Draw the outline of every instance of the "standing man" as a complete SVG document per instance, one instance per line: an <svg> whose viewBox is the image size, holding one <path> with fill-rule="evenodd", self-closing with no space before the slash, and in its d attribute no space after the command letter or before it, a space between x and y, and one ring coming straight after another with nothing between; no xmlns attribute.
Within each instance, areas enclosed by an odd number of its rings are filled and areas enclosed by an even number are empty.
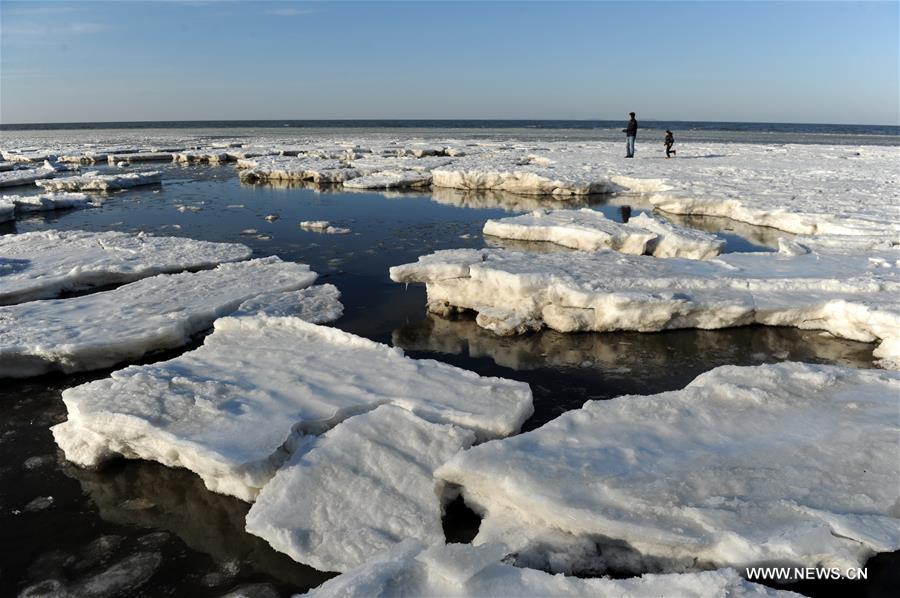
<svg viewBox="0 0 900 598"><path fill-rule="evenodd" d="M638 127L634 112L629 112L630 119L627 124L627 128L622 131L626 133L626 158L633 158L634 156L636 135Z"/></svg>

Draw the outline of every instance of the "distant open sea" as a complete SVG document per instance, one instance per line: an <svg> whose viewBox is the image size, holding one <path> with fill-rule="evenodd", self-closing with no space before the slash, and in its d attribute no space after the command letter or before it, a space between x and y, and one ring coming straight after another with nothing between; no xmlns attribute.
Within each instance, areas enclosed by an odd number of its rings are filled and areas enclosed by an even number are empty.
<svg viewBox="0 0 900 598"><path fill-rule="evenodd" d="M321 135L395 135L428 137L445 136L464 138L507 138L555 140L576 139L619 140L625 123L624 118L620 121L602 120L241 120L113 122L76 123L0 124L0 132L23 132L127 130L156 131L174 133L176 129L194 133L218 133L223 136L260 135L290 135L294 136ZM667 129L674 130L677 139L684 141L755 143L803 143L877 145L900 145L900 125L861 125L676 121L641 120L639 137L654 138Z"/></svg>

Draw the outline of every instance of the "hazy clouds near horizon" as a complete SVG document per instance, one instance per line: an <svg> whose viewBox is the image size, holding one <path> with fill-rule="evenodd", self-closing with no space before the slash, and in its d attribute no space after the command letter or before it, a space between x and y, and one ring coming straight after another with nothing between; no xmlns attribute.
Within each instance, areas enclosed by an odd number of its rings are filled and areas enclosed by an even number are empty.
<svg viewBox="0 0 900 598"><path fill-rule="evenodd" d="M95 2L24 2L1 0L0 5L0 119L3 123L162 120L365 118L418 118L589 119L622 118L629 109L652 119L900 124L900 37L897 3L517 3Z"/></svg>

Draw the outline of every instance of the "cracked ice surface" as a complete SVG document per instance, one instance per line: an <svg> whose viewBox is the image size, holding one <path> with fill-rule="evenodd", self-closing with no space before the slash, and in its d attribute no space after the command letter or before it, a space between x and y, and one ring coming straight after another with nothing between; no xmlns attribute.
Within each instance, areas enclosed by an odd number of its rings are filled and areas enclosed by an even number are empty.
<svg viewBox="0 0 900 598"><path fill-rule="evenodd" d="M650 396L628 396L606 401L591 401L532 432L465 450L439 469L437 477L461 486L465 501L486 514L475 544L504 541L521 564L545 567L555 571L603 571L608 566L645 568L651 561L670 570L715 566L742 567L775 562L793 566L859 567L874 553L900 549L898 478L900 467L895 450L898 436L897 397L900 392L900 373L795 363L751 367L722 366L698 377L684 389ZM619 549L597 550L598 543Z"/></svg>
<svg viewBox="0 0 900 598"><path fill-rule="evenodd" d="M511 566L504 559L509 551L501 544L474 546L466 544L451 544L427 547L411 538L373 557L364 563L310 591L306 597L350 598L364 596L371 598L387 598L403 596L477 597L506 596L543 598L549 596L640 598L651 596L678 596L682 598L699 598L767 596L798 596L797 594L770 589L744 580L732 569L690 573L657 575L649 574L629 579L582 579Z"/></svg>
<svg viewBox="0 0 900 598"><path fill-rule="evenodd" d="M0 201L6 202L10 202L14 205L15 211L24 213L57 210L58 209L66 209L83 208L93 205L93 201L85 194L81 193L48 193L31 196L9 195L4 195Z"/></svg>
<svg viewBox="0 0 900 598"><path fill-rule="evenodd" d="M0 236L0 305L54 297L64 292L79 291L99 286L124 283L162 273L211 267L221 263L243 260L250 257L252 251L244 245L228 243L217 243L174 237L157 237L140 233L69 231L55 231L51 230ZM79 194L61 194L70 196Z"/></svg>
<svg viewBox="0 0 900 598"><path fill-rule="evenodd" d="M212 270L157 275L107 291L66 299L33 301L0 308L0 377L30 377L54 371L71 372L104 368L126 361L133 360L153 351L179 347L188 343L192 335L209 328L214 320L233 311L246 300L264 292L287 291L309 286L317 276L305 265L282 261L274 257L223 264Z"/></svg>
<svg viewBox="0 0 900 598"><path fill-rule="evenodd" d="M92 466L118 455L159 461L165 465L184 467L198 474L210 490L252 500L306 433L321 433L349 417L383 404L393 404L433 423L453 424L472 430L482 440L516 433L533 411L529 385L499 378L488 378L435 361L409 359L399 350L332 328L311 324L297 318L220 318L202 347L167 362L124 368L103 379L70 389L63 393L70 419L52 430L69 461Z"/></svg>
<svg viewBox="0 0 900 598"><path fill-rule="evenodd" d="M322 571L345 571L362 563L370 556L408 538L414 538L430 545L444 543L441 504L433 475L434 470L459 451L469 447L476 440L473 432L453 426L430 423L399 407L383 405L370 412L352 417L300 448L261 491L247 517L247 531L265 539L273 548Z"/></svg>
<svg viewBox="0 0 900 598"><path fill-rule="evenodd" d="M142 185L157 184L161 182L161 173L156 171L149 172L103 175L93 172L78 176L36 181L37 185L49 191L109 191L129 188Z"/></svg>
<svg viewBox="0 0 900 598"><path fill-rule="evenodd" d="M887 368L900 361L900 354L895 354L900 320L898 265L895 253L835 255L726 254L710 260L666 259L627 255L611 251L530 254L508 251L463 249L439 251L411 263L389 269L394 282L426 282L429 310L445 314L461 308L477 311L477 324L502 335L517 334L545 326L562 332L627 330L652 331L681 328L714 329L755 323L824 330L843 338L867 342L888 340L875 350Z"/></svg>
<svg viewBox="0 0 900 598"><path fill-rule="evenodd" d="M680 227L643 214L631 218L628 223L620 223L607 218L601 212L585 208L580 210L539 210L525 215L487 221L484 226L484 234L508 239L549 242L579 250L589 251L606 248L634 255L654 255L658 257L683 257L695 259L704 259L718 255L725 242L712 234Z"/></svg>

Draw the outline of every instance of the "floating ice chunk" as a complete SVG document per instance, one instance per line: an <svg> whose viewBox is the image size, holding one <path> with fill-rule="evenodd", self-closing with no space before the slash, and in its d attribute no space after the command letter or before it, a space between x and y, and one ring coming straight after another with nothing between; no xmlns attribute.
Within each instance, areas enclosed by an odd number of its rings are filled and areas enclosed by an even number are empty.
<svg viewBox="0 0 900 598"><path fill-rule="evenodd" d="M229 153L223 150L187 150L187 151L175 153L172 159L176 162L189 164L200 163L206 163L215 164L227 162L233 160Z"/></svg>
<svg viewBox="0 0 900 598"><path fill-rule="evenodd" d="M415 540L409 539L373 557L361 565L311 590L306 596L318 598L353 598L361 595L370 598L387 598L405 596L469 597L506 596L543 598L547 596L641 598L652 596L678 596L684 598L700 598L758 596L799 596L795 593L779 591L745 581L732 569L683 574L647 575L629 579L584 579L549 574L538 570L515 567L503 561L508 551L502 544L475 545L459 544L427 547Z"/></svg>
<svg viewBox="0 0 900 598"><path fill-rule="evenodd" d="M460 158L448 165L436 168L432 171L434 186L464 189L493 189L533 195L578 195L613 192L622 189L610 181L606 175L600 174L589 165L570 162L549 165L531 163L526 158L517 156L500 156L490 157L480 154L474 156Z"/></svg>
<svg viewBox="0 0 900 598"><path fill-rule="evenodd" d="M321 433L349 417L386 403L402 407L431 422L455 424L473 430L481 440L515 433L533 411L530 390L525 383L485 377L435 361L409 359L399 350L328 327L311 324L297 318L220 318L202 347L167 362L118 370L108 378L66 390L64 396L70 420L53 428L56 440L71 461L92 466L118 455L159 461L166 465L184 467L198 474L209 489L251 501L294 449L304 432ZM247 282L258 287L272 276L266 274ZM111 329L108 313L99 327Z"/></svg>
<svg viewBox="0 0 900 598"><path fill-rule="evenodd" d="M698 230L685 228L658 218L642 213L627 220L627 226L649 231L656 234L657 238L650 243L650 254L661 258L676 257L695 259L708 259L719 255L725 244L724 240L713 234Z"/></svg>
<svg viewBox="0 0 900 598"><path fill-rule="evenodd" d="M107 159L110 164L115 164L119 162L125 162L129 163L155 161L173 161L173 152L160 151L158 152L145 152L123 153L111 153L107 155Z"/></svg>
<svg viewBox="0 0 900 598"><path fill-rule="evenodd" d="M351 232L351 229L347 228L337 227L332 226L329 221L323 221L302 221L299 223L299 227L305 230L330 234L346 234Z"/></svg>
<svg viewBox="0 0 900 598"><path fill-rule="evenodd" d="M509 524L494 525L492 517L514 521L521 537L512 542L526 559L542 556L554 570L604 570L605 551L595 546L611 541L628 546L639 556L685 567L698 563L739 567L767 563L848 568L862 565L873 553L897 550L900 544L896 481L900 476L900 466L895 453L898 429L896 414L900 373L792 363L751 367L723 366L700 376L684 389L646 397L630 396L607 401L591 401L530 433L464 451L438 470L436 476L461 486L466 502L487 514L476 544L510 537L495 532L512 529ZM585 542L595 544L593 553L584 549Z"/></svg>
<svg viewBox="0 0 900 598"><path fill-rule="evenodd" d="M412 170L392 170L388 171L380 171L346 181L343 185L348 188L363 189L385 189L419 187L427 186L431 184L431 174L427 172L416 171Z"/></svg>
<svg viewBox="0 0 900 598"><path fill-rule="evenodd" d="M13 196L5 195L2 199L13 204L17 212L25 213L65 209L84 208L94 204L86 194L80 193L49 193L40 195L28 196Z"/></svg>
<svg viewBox="0 0 900 598"><path fill-rule="evenodd" d="M347 166L344 162L332 159L303 158L280 156L264 156L252 159L238 160L238 167L243 169L240 173L240 180L247 182L254 182L272 180L285 180L312 181L316 183L339 183L360 176L360 172Z"/></svg>
<svg viewBox="0 0 900 598"><path fill-rule="evenodd" d="M213 270L154 276L107 291L68 299L35 301L0 308L0 377L29 377L53 371L71 372L104 368L126 361L133 360L153 351L178 347L188 343L192 335L208 328L215 319L233 311L244 301L261 293L299 289L311 284L316 276L306 265L285 262L274 257L221 265Z"/></svg>
<svg viewBox="0 0 900 598"><path fill-rule="evenodd" d="M156 171L147 172L103 175L92 173L87 173L80 176L68 177L37 181L38 186L50 191L109 191L129 188L142 185L159 184L161 180L161 173Z"/></svg>
<svg viewBox="0 0 900 598"><path fill-rule="evenodd" d="M602 213L588 208L577 210L539 210L526 215L486 221L483 232L488 235L517 240L550 242L567 247L588 251L604 248L609 248L625 253L640 255L647 253L649 244L657 239L656 233L622 224L606 218Z"/></svg>
<svg viewBox="0 0 900 598"><path fill-rule="evenodd" d="M31 169L23 169L0 172L0 188L7 187L30 185L39 181L51 178L58 174L53 170L42 168L33 168Z"/></svg>
<svg viewBox="0 0 900 598"><path fill-rule="evenodd" d="M10 171L16 168L16 163L7 161L0 161L0 172L5 172Z"/></svg>
<svg viewBox="0 0 900 598"><path fill-rule="evenodd" d="M441 503L433 475L434 470L456 453L472 444L475 439L473 432L453 426L429 423L399 407L383 405L373 411L350 418L298 450L262 490L247 516L247 531L265 539L273 548L322 571L345 571L364 562L370 555L390 547L406 538L414 538L430 545L444 542Z"/></svg>
<svg viewBox="0 0 900 598"><path fill-rule="evenodd" d="M340 292L334 285L326 284L288 292L276 293L265 293L243 302L232 315L237 316L248 316L263 315L273 317L282 317L293 316L317 324L330 322L339 319L343 314L343 306L340 301Z"/></svg>
<svg viewBox="0 0 900 598"><path fill-rule="evenodd" d="M252 251L242 244L216 243L175 237L156 237L151 235L115 232L59 231L52 230L0 236L0 305L54 297L64 292L79 291L98 286L125 283L162 273L211 267L221 263L243 260L250 257Z"/></svg>
<svg viewBox="0 0 900 598"><path fill-rule="evenodd" d="M560 332L625 330L648 331L682 328L710 329L752 324L760 324L825 330L841 338L869 342L896 338L900 329L900 277L893 252L885 254L886 268L872 261L869 254L784 256L776 254L727 254L711 260L660 259L611 252L527 254L509 251L463 249L437 252L420 258L416 263L391 268L390 275L395 282L426 282L429 310L441 314L467 308L486 315L476 320L484 327L502 320L535 321ZM509 333L517 328L506 324L499 331ZM896 345L886 344L885 352Z"/></svg>

